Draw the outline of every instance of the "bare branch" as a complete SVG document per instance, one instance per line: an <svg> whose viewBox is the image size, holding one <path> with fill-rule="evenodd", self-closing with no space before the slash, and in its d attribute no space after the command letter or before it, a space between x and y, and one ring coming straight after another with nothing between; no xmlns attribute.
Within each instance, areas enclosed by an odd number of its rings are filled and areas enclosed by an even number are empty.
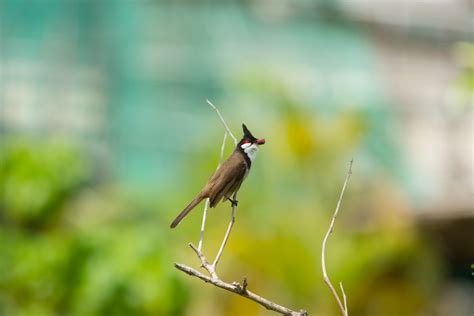
<svg viewBox="0 0 474 316"><path fill-rule="evenodd" d="M222 255L224 249L230 236L231 231L235 220L235 216L237 204L233 202L232 207L231 221L230 222L223 240L218 252L212 264L210 264L205 257L202 252L202 247L208 208L209 208L209 199L206 199L201 227L200 238L197 249L191 242L189 245L197 255L201 261L201 265L208 271L212 279L217 279L216 267ZM228 133L234 140L236 142L235 138L228 127L224 119L217 108L207 99L208 104L214 109L220 118L226 129L226 133L224 133L223 141L221 147L220 156L218 164L216 170L220 167L223 157L227 135ZM233 198L235 202L237 197L237 192L234 192Z"/></svg>
<svg viewBox="0 0 474 316"><path fill-rule="evenodd" d="M209 207L209 200L210 199L206 198L203 213L202 222L201 226L200 237L197 250L198 249L200 252L202 249L202 247L204 235L206 221L208 209Z"/></svg>
<svg viewBox="0 0 474 316"><path fill-rule="evenodd" d="M205 282L234 293L251 300L263 306L267 309L274 311L283 315L294 316L308 316L307 312L302 310L299 312L294 311L290 309L275 303L252 292L247 289L247 285L245 285L245 280L243 287L238 284L230 284L223 281L217 278L212 278L205 275L199 272L192 268L182 264L175 263L175 267L180 270L187 274L198 278Z"/></svg>
<svg viewBox="0 0 474 316"><path fill-rule="evenodd" d="M217 279L218 277L216 271L218 263L226 245L230 235L233 225L235 221L235 216L237 204L235 202L232 206L232 210L231 219L229 224L225 235L219 250L212 264L209 263L201 251L201 249L197 248L190 242L189 245L197 255L201 262L201 266L207 270L213 279ZM236 191L233 196L234 201L236 201L237 195Z"/></svg>
<svg viewBox="0 0 474 316"><path fill-rule="evenodd" d="M213 263L214 269L216 269L218 263L225 247L230 235L233 225L235 221L235 216L237 204L238 203L233 203L232 206L231 220L230 221L227 230L220 248ZM233 201L237 202L237 192L235 192L233 196Z"/></svg>
<svg viewBox="0 0 474 316"><path fill-rule="evenodd" d="M326 246L328 239L334 228L336 218L338 214L342 201L346 187L352 173L353 158L350 162L348 172L342 188L340 196L328 230L324 238L322 245L321 261L322 265L323 277L326 284L327 284L336 300L339 307L343 316L348 316L347 304L345 294L343 291L344 304L342 303L340 298L337 292L331 282L327 273L325 255L326 250ZM341 290L342 288L342 282L341 284Z"/></svg>
<svg viewBox="0 0 474 316"><path fill-rule="evenodd" d="M238 142L236 138L231 131L224 119L220 112L214 104L212 104L212 102L208 100L206 100L209 106L210 106L215 110L224 126L227 132L232 139L235 145L237 145Z"/></svg>
<svg viewBox="0 0 474 316"><path fill-rule="evenodd" d="M201 267L205 268L209 273L210 274L212 279L218 279L218 277L216 273L214 265L209 264L209 263L205 257L200 250L199 250L191 243L189 243L189 245L196 254L200 260L201 262Z"/></svg>
<svg viewBox="0 0 474 316"><path fill-rule="evenodd" d="M203 240L207 215L207 213L209 206L209 199L207 198L205 202L201 227L200 238L198 245L198 250L201 251L202 249ZM220 155L218 163L216 170L219 168L222 162L225 147L225 143L227 138L227 133L224 133L223 141L221 147Z"/></svg>
<svg viewBox="0 0 474 316"><path fill-rule="evenodd" d="M225 147L225 143L227 138L227 133L224 133L223 140L221 147L220 155L218 164L216 169L218 169L220 166L222 162L223 158L224 151Z"/></svg>
<svg viewBox="0 0 474 316"><path fill-rule="evenodd" d="M342 282L339 283L341 291L341 292L343 296L344 309L347 316L348 314L347 299L343 286Z"/></svg>

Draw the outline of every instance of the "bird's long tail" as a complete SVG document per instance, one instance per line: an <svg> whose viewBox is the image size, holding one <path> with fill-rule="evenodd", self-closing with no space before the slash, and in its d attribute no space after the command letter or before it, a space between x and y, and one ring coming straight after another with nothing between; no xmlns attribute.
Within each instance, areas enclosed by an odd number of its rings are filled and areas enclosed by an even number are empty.
<svg viewBox="0 0 474 316"><path fill-rule="evenodd" d="M203 197L200 193L195 199L191 201L189 205L178 215L172 223L171 222L170 228L175 228L186 215L204 199L204 195Z"/></svg>

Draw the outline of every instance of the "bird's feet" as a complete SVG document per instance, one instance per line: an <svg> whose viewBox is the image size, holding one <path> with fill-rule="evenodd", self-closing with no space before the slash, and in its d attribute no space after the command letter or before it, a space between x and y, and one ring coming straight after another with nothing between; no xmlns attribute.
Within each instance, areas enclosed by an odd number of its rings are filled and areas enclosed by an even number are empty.
<svg viewBox="0 0 474 316"><path fill-rule="evenodd" d="M235 199L227 198L231 203L231 204L233 207L237 207L239 201Z"/></svg>

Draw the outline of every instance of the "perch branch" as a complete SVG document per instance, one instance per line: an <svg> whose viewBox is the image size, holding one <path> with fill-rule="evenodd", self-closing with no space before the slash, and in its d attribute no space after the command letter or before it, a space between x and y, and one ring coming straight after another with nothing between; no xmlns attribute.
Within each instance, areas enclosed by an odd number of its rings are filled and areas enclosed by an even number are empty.
<svg viewBox="0 0 474 316"><path fill-rule="evenodd" d="M231 220L230 221L225 235L222 243L219 250L213 263L214 268L216 269L218 263L225 247L230 235L233 225L235 221L235 215L236 211L237 203L233 203L232 206ZM233 200L237 202L237 192L235 192L233 196Z"/></svg>
<svg viewBox="0 0 474 316"><path fill-rule="evenodd" d="M205 275L192 268L182 264L175 263L175 267L185 273L191 276L196 277L207 283L213 284L215 286L234 293L253 301L263 306L267 309L274 311L283 315L294 316L308 316L307 312L302 310L299 312L294 311L290 309L275 303L252 292L248 290L244 279L243 285L236 283L230 284L223 281L218 278L213 278Z"/></svg>
<svg viewBox="0 0 474 316"><path fill-rule="evenodd" d="M212 279L215 280L219 279L216 273L214 265L209 264L209 263L205 257L200 250L199 250L191 243L189 243L189 245L196 254L200 260L201 262L201 267L202 267L208 271L211 276Z"/></svg>
<svg viewBox="0 0 474 316"><path fill-rule="evenodd" d="M343 286L342 282L339 283L341 291L343 297L344 309L346 313L346 315L348 314L347 299Z"/></svg>
<svg viewBox="0 0 474 316"><path fill-rule="evenodd" d="M202 249L202 247L204 235L206 221L208 208L209 208L209 200L210 199L206 198L203 213L202 222L201 226L200 237L197 250L198 249L200 252Z"/></svg>
<svg viewBox="0 0 474 316"><path fill-rule="evenodd" d="M344 304L342 303L340 298L336 290L332 284L329 277L327 273L325 255L326 250L326 246L328 239L334 228L336 218L338 214L342 201L346 187L352 173L353 158L350 162L348 172L343 185L336 208L334 213L328 230L323 240L321 257L322 267L324 282L327 284L336 300L339 307L343 316L348 316L346 297L342 285L341 281L340 285L343 296Z"/></svg>
<svg viewBox="0 0 474 316"><path fill-rule="evenodd" d="M233 225L235 221L235 216L237 204L232 204L232 210L231 219L229 224L225 235L219 250L212 264L210 264L202 253L201 249L197 248L191 243L188 244L196 254L201 262L201 266L208 271L212 279L218 279L217 272L216 274L217 265L221 257L230 235ZM237 196L237 192L233 196L235 202Z"/></svg>
<svg viewBox="0 0 474 316"><path fill-rule="evenodd" d="M211 101L207 100L206 100L209 106L214 109L219 117L225 128L227 132L232 139L235 145L237 145L238 142L236 138L231 131L224 119L220 112L217 108Z"/></svg>
<svg viewBox="0 0 474 316"><path fill-rule="evenodd" d="M198 245L198 250L201 251L202 249L203 240L207 215L207 213L209 206L209 199L207 198L205 202L202 221L200 236L200 239ZM221 147L220 155L218 163L216 170L219 168L222 162L225 147L225 143L227 138L227 133L224 133L223 141Z"/></svg>

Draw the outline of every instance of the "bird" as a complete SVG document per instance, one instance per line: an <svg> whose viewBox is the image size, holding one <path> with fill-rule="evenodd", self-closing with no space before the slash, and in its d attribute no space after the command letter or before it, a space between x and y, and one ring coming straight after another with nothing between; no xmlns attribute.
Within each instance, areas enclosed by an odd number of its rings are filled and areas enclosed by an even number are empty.
<svg viewBox="0 0 474 316"><path fill-rule="evenodd" d="M180 213L171 224L169 228L175 228L181 221L192 210L204 199L209 198L210 206L212 209L222 200L224 201L229 200L232 204L236 206L238 201L231 199L232 194L238 191L241 185L247 176L259 150L259 146L265 144L265 139L254 137L245 124L242 124L243 136L232 153L213 174L200 192Z"/></svg>

